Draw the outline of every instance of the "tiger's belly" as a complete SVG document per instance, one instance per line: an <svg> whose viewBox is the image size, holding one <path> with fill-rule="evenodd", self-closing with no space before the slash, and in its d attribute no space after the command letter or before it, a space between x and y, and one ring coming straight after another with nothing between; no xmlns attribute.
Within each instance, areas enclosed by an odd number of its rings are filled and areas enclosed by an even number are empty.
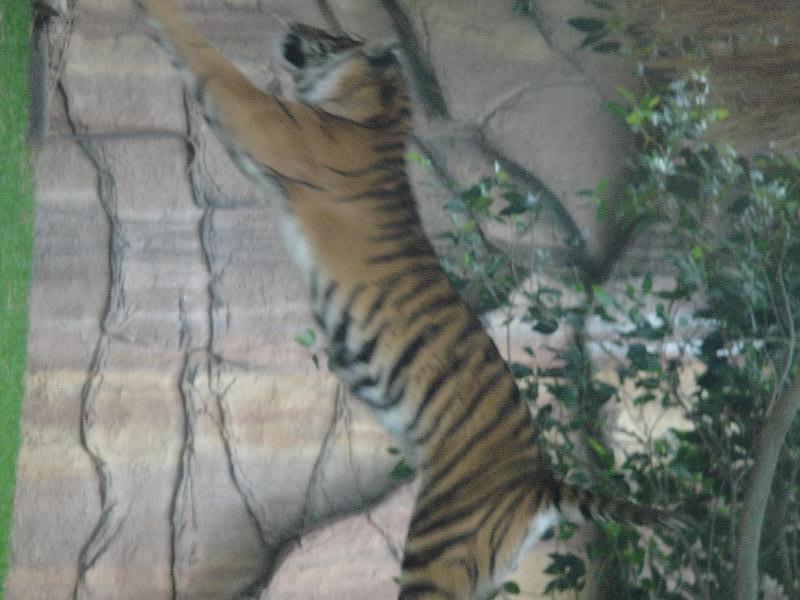
<svg viewBox="0 0 800 600"><path fill-rule="evenodd" d="M413 417L414 409L407 396L407 369L395 359L398 344L402 344L403 322L388 305L392 303L391 295L379 281L359 282L341 282L331 278L317 265L312 264L309 269L311 305L315 321L324 334L329 368L348 389L355 396L370 408L383 427L405 448L409 424Z"/></svg>
<svg viewBox="0 0 800 600"><path fill-rule="evenodd" d="M314 266L314 261L309 243L297 220L292 214L287 213L281 215L279 225L284 244L288 250L293 261L300 272L306 284L310 286L311 280L311 276Z"/></svg>
<svg viewBox="0 0 800 600"><path fill-rule="evenodd" d="M367 234L355 227L339 227L336 244L345 239L349 245L336 246L326 237L337 214L321 220L296 201L294 213L282 217L281 229L285 242L309 289L313 316L325 339L330 369L353 394L369 407L385 429L395 437L399 445L409 451L434 432L431 423L455 391L454 381L464 379L458 371L472 366L486 370L498 357L489 338L452 288L429 245L422 245L422 256L395 258L391 252L370 246ZM484 376L470 384L477 402L484 401L477 393L488 376ZM456 416L435 420L442 428ZM466 398L473 397L467 389Z"/></svg>

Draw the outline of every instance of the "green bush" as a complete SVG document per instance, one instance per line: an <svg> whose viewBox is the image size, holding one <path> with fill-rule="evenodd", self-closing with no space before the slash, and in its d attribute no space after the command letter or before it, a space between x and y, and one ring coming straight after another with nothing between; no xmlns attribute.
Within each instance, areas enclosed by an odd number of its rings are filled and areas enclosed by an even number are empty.
<svg viewBox="0 0 800 600"><path fill-rule="evenodd" d="M753 598L746 577L746 562L756 557L761 581L772 580L788 594L797 594L800 577L800 426L794 417L799 401L797 332L800 327L800 159L767 154L748 159L703 139L708 125L727 114L709 106L707 77L696 75L638 99L623 90L624 101L607 105L636 135L636 147L617 203L608 202L606 182L584 195L596 204L597 218L630 224L640 236L658 228L669 242L667 263L655 273L640 273L604 286L587 282L578 269L554 264L555 245L531 241L529 267L521 279L502 250L483 233L490 222L506 225L518 242L543 229L545 210L535 195L519 190L501 169L445 203L455 227L440 237L453 249L442 262L455 286L472 297L479 310L500 310L509 326L514 322L543 337L566 333L570 343L558 350L552 366L534 366L535 347L525 346L525 358L510 364L545 436L557 471L568 479L613 495L629 496L641 503L674 507L688 523L684 531L655 528L654 536L613 522L604 526L601 539L588 549L590 557L605 557L616 598ZM607 406L616 404L633 408L653 406L679 417L687 426L655 434L650 422L624 433L636 442L633 450L609 445L602 417ZM546 591L582 588L586 570L577 555L553 554ZM615 365L615 377L600 376L592 353L600 353ZM702 364L691 389L679 382L688 364ZM759 533L762 522L765 533L751 549L738 536ZM581 444L591 460L577 463L575 443ZM545 389L556 402L533 403ZM558 535L569 536L574 529L567 527Z"/></svg>

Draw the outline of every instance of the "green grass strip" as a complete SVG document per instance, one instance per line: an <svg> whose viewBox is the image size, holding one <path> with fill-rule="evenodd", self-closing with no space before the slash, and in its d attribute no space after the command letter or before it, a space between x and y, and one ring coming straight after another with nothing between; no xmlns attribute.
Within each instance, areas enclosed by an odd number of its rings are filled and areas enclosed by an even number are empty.
<svg viewBox="0 0 800 600"><path fill-rule="evenodd" d="M30 276L32 223L33 219L33 187L27 159L28 153L26 149L29 45L31 14L31 3L26 0L0 0L0 581L4 583L7 567L16 465L20 439L19 422L26 361L27 313L27 298ZM0 599L3 595L4 584L0 589Z"/></svg>

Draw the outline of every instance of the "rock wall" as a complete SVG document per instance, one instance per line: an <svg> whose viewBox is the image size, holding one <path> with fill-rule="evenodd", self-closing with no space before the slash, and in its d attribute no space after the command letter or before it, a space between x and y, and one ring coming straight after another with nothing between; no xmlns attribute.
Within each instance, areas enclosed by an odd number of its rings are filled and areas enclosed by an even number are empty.
<svg viewBox="0 0 800 600"><path fill-rule="evenodd" d="M171 598L393 599L405 529L413 498L413 486L397 484L389 475L397 459L386 451L392 442L358 403L347 397L326 369L319 347L305 348L293 340L311 324L304 290L279 242L274 190L256 190L238 174L190 101L185 100L179 79L127 0L82 0L61 5L63 51L50 99L50 133L36 159L37 198L28 365L10 567L5 590L7 599ZM584 2L570 0L540 7L537 22L516 14L513 2L440 0L436 2L341 0L329 5L347 32L401 44L418 84L415 149L432 159L433 172L411 167L426 226L434 233L448 225L441 208L452 188L476 182L500 160L522 183L558 200L564 212L553 226L585 237L590 258L602 261L613 253L614 232L595 227L592 208L577 193L621 172L629 139L600 105L628 76L629 65L619 58L575 52L581 36L566 26L566 19L587 12ZM270 49L287 20L326 25L318 3L281 0L191 0L186 9L196 25L259 85L274 85ZM531 599L543 588L541 569L552 546L544 544L527 558L515 577Z"/></svg>

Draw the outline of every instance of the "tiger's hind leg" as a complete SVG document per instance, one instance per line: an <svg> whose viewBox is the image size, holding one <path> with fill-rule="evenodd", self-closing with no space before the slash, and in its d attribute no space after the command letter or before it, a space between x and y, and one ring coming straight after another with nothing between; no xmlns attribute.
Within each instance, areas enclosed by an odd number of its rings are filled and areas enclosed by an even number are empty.
<svg viewBox="0 0 800 600"><path fill-rule="evenodd" d="M498 558L505 563L510 562L505 558L506 549L493 547L491 540L491 530L480 527L477 531L444 531L429 537L415 535L407 540L403 559L399 600L477 600L485 598L493 591L494 568L500 566L495 563ZM504 573L508 568L500 568Z"/></svg>
<svg viewBox="0 0 800 600"><path fill-rule="evenodd" d="M398 600L466 600L472 598L472 590L474 583L474 575L470 575L471 568L467 561L456 558L448 559L441 557L420 568L409 571L404 560L403 572Z"/></svg>

